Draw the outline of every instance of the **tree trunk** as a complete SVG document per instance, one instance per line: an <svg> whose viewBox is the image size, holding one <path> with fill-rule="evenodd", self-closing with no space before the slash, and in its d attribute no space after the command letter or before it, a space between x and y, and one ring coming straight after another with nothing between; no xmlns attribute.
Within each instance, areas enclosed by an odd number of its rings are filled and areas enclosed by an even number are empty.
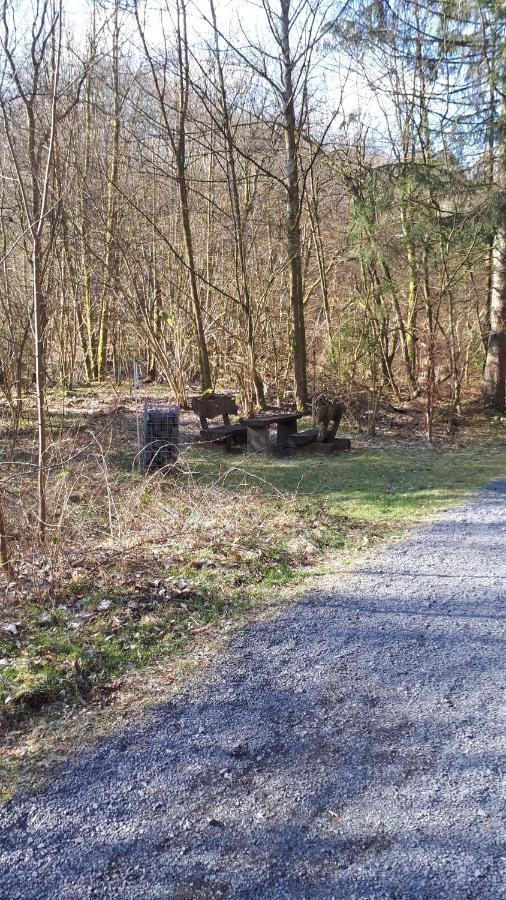
<svg viewBox="0 0 506 900"><path fill-rule="evenodd" d="M103 381L106 375L111 309L111 298L117 289L118 275L117 228L118 213L116 192L119 169L119 151L121 124L121 109L119 73L119 0L115 0L114 17L112 66L114 103L113 137L107 187L107 203L105 237L105 261L106 281L102 298L98 335L97 352L97 380Z"/></svg>
<svg viewBox="0 0 506 900"><path fill-rule="evenodd" d="M191 225L186 167L186 135L189 86L189 61L186 12L186 1L176 3L177 17L176 35L178 67L177 75L179 83L178 117L179 133L176 140L172 132L170 138L176 156L177 174L183 233L190 281L190 289L198 346L202 391L212 389L211 371L196 272L192 229Z"/></svg>
<svg viewBox="0 0 506 900"><path fill-rule="evenodd" d="M506 223L495 235L493 255L492 284L490 312L490 329L482 387L483 397L485 404L499 411L503 411L505 407L506 387Z"/></svg>
<svg viewBox="0 0 506 900"><path fill-rule="evenodd" d="M184 163L178 159L178 179L182 224L189 275L194 319L197 336L202 391L212 389L212 383L210 365L204 328L199 293L195 268L195 263L191 225L189 213L187 185L184 170Z"/></svg>
<svg viewBox="0 0 506 900"><path fill-rule="evenodd" d="M490 304L490 327L482 385L482 394L485 405L502 412L505 408L506 380L506 139L503 134L499 151L497 180L500 192L501 207L501 222L495 234L492 253ZM503 94L501 113L503 125L506 121L506 94ZM502 86L506 88L506 74L503 69ZM502 63L506 70L506 59Z"/></svg>
<svg viewBox="0 0 506 900"><path fill-rule="evenodd" d="M300 203L296 127L292 73L293 67L290 45L290 0L281 0L281 14L280 18L283 74L283 109L286 161L287 217L286 223L289 276L289 289L292 324L292 344L296 403L299 408L303 408L307 402L306 340L304 314L300 224Z"/></svg>
<svg viewBox="0 0 506 900"><path fill-rule="evenodd" d="M47 439L45 416L45 379L44 344L45 314L42 284L40 238L36 235L33 242L32 257L34 318L35 368L35 376L37 407L38 452L38 529L40 538L43 542L45 537L47 515L46 488L47 479L46 466Z"/></svg>
<svg viewBox="0 0 506 900"><path fill-rule="evenodd" d="M0 497L0 569L8 580L11 578L13 574L10 558L9 545L7 535L2 503Z"/></svg>
<svg viewBox="0 0 506 900"><path fill-rule="evenodd" d="M266 403L263 382L257 369L253 312L248 282L247 253L244 236L244 219L247 213L243 213L239 196L238 182L234 152L234 141L227 94L220 50L214 0L210 0L210 4L214 35L214 50L220 89L221 125L224 137L227 163L227 180L234 228L235 262L236 280L241 308L243 313L247 347L247 378L249 395L245 405L253 407L254 398L258 406L264 410Z"/></svg>

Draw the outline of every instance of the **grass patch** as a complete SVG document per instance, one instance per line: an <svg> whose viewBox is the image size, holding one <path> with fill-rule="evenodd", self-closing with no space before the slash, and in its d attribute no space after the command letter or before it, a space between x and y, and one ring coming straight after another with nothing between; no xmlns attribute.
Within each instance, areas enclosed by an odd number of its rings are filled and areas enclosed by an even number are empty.
<svg viewBox="0 0 506 900"><path fill-rule="evenodd" d="M239 458L233 466L217 454L199 455L193 460L194 478L201 484L218 481L231 492L247 494L253 489L264 498L288 497L308 514L318 515L325 511L336 517L345 517L351 521L393 524L406 527L421 521L433 512L466 499L472 491L488 481L506 476L506 440L500 436L484 442L475 441L464 449L420 447L409 449L391 447L367 449L355 453L332 456L296 457L285 459L250 457Z"/></svg>
<svg viewBox="0 0 506 900"><path fill-rule="evenodd" d="M442 509L462 502L482 483L506 476L506 440L503 429L492 428L463 447L430 448L421 443L364 446L349 454L330 456L297 455L292 458L232 456L192 448L185 452L177 477L146 478L118 471L101 493L90 468L88 503L69 504L66 523L49 549L22 570L16 596L2 621L20 622L16 634L3 638L0 645L0 720L3 731L3 760L0 766L3 796L10 796L28 761L44 760L52 747L64 746L68 729L55 725L82 711L108 703L126 682L138 681L139 674L163 679L188 656L203 637L211 643L233 623L241 624L250 616L249 610L280 603L288 587L306 579L331 556L344 564L371 546L405 530ZM60 486L75 476L71 469L60 478ZM112 444L107 459L113 459L117 449ZM125 461L131 449L125 441Z"/></svg>

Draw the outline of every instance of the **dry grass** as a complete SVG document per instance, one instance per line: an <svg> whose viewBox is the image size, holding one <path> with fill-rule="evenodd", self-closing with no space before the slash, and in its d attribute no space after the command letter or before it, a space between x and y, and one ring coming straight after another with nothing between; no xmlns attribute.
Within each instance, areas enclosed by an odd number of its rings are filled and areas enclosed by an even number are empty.
<svg viewBox="0 0 506 900"><path fill-rule="evenodd" d="M35 542L34 423L27 417L15 443L6 426L2 481L16 576L5 588L0 624L20 624L0 642L0 718L3 722L3 794L10 794L19 780L52 768L55 759L93 735L105 732L148 704L164 700L186 675L208 663L234 628L271 610L332 551L344 560L444 506L457 502L487 478L506 474L505 431L502 421L490 421L471 408L466 427L451 442L442 434L438 449L427 448L420 434L422 427L416 407L409 417L384 412L377 439L353 432L354 454L320 459L300 455L293 459L233 457L197 450L189 443L196 428L195 416L183 414L182 430L188 441L175 468L166 474L140 475L137 469L137 414L141 398L105 390L79 390L73 397L51 398L52 443L48 497L53 519L45 547Z"/></svg>

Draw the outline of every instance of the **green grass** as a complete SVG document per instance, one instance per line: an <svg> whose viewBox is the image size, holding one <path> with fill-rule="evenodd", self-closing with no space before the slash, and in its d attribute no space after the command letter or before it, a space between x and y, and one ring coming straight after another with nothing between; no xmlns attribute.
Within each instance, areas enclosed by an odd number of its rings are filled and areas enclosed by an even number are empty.
<svg viewBox="0 0 506 900"><path fill-rule="evenodd" d="M193 453L186 459L192 468L192 479L200 488L219 483L222 495L244 508L244 530L237 559L228 551L227 536L218 529L214 538L204 548L190 545L179 563L156 573L159 577L184 578L188 585L188 596L160 602L147 595L148 588L128 592L119 584L97 591L92 582L68 585L68 610L57 610L51 625L40 622L48 603L23 610L20 639L3 647L0 671L0 715L8 720L17 719L52 700L75 702L104 682L159 659L184 651L191 639L191 630L239 613L267 590L299 581L319 556L331 551L346 555L349 551L402 532L438 510L464 501L481 483L506 475L506 443L499 440L461 450L410 449L388 448L331 456L297 456L293 458L226 456L218 452ZM258 528L247 528L250 507L262 510ZM304 560L304 548L296 543L306 537L317 553ZM91 612L94 618L74 628L72 624L81 613ZM211 571L199 569L200 557L215 559ZM133 615L128 602L140 598L140 609ZM112 601L106 612L97 609L102 598ZM117 579L118 567L115 563L110 569Z"/></svg>
<svg viewBox="0 0 506 900"><path fill-rule="evenodd" d="M44 715L48 704L61 704L63 708L88 702L104 685L130 671L141 671L153 662L181 658L191 646L197 631L235 618L238 622L247 608L279 596L278 588L301 581L331 554L343 560L414 525L443 508L459 504L484 482L506 477L506 440L500 431L460 449L390 446L331 456L299 455L292 458L232 456L212 451L190 450L185 457L190 494L194 484L202 499L202 489L212 485L217 527L203 542L197 523L194 544L189 540L175 561L160 562L158 556L144 560L147 571L175 585L180 578L188 587L160 601L147 582L135 586L123 584L123 560L110 565L110 584L97 590L92 578L69 585L63 603L68 609L57 609L50 599L19 612L22 628L17 641L3 641L0 663L0 720L7 729ZM174 501L172 480L157 487L157 500L166 495L167 509ZM140 502L148 521L152 513L149 494ZM227 513L233 507L236 533L230 534ZM75 628L71 622L87 611L93 616ZM52 609L53 620L43 623L40 617ZM106 611L97 608L105 597L111 602ZM132 599L139 603L132 613Z"/></svg>
<svg viewBox="0 0 506 900"><path fill-rule="evenodd" d="M193 461L194 476L199 483L219 481L233 493L248 492L253 488L263 498L279 499L289 496L293 502L361 522L394 524L400 527L415 524L439 509L460 503L482 484L495 478L506 478L506 440L499 438L475 443L464 449L446 449L418 448L405 450L398 447L366 450L356 453L327 456L300 456L286 459L273 457L238 457L231 466L229 458L212 453L196 456Z"/></svg>
<svg viewBox="0 0 506 900"><path fill-rule="evenodd" d="M111 605L104 611L100 610L101 595L90 590L75 610L64 613L57 608L54 621L41 623L44 607L33 606L22 613L22 630L18 641L9 643L3 650L4 656L0 670L0 716L5 726L17 722L50 702L76 703L85 700L95 688L133 668L139 670L155 660L173 656L182 651L190 639L189 629L203 626L221 619L225 606L230 614L237 614L241 607L240 598L226 599L210 578L198 578L191 594L182 601L172 599L162 604L141 596L104 593ZM78 619L83 611L93 617L81 623ZM138 607L133 611L128 607L134 596Z"/></svg>

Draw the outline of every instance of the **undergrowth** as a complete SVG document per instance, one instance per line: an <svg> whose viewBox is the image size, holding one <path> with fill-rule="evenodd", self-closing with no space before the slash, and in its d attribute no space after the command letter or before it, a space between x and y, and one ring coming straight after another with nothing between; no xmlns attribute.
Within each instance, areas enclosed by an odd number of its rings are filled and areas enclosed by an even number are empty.
<svg viewBox="0 0 506 900"><path fill-rule="evenodd" d="M45 549L32 541L33 512L28 497L29 478L18 474L9 480L10 518L18 511L16 578L6 587L0 635L0 717L3 739L4 795L11 793L21 743L24 755L40 755L44 749L36 741L26 750L41 721L63 719L70 710L110 703L126 680L145 672L168 671L202 637L222 632L232 622L240 623L249 610L281 600L282 589L308 577L331 558L344 565L372 545L404 531L438 510L460 503L481 483L506 475L506 441L503 427L489 427L460 446L430 448L419 441L368 443L351 434L356 451L331 457L299 454L292 458L234 456L188 448L171 473L142 476L135 469L135 438L131 421L127 439L78 430L53 451L63 462L51 482L51 506L59 511L59 523Z"/></svg>

